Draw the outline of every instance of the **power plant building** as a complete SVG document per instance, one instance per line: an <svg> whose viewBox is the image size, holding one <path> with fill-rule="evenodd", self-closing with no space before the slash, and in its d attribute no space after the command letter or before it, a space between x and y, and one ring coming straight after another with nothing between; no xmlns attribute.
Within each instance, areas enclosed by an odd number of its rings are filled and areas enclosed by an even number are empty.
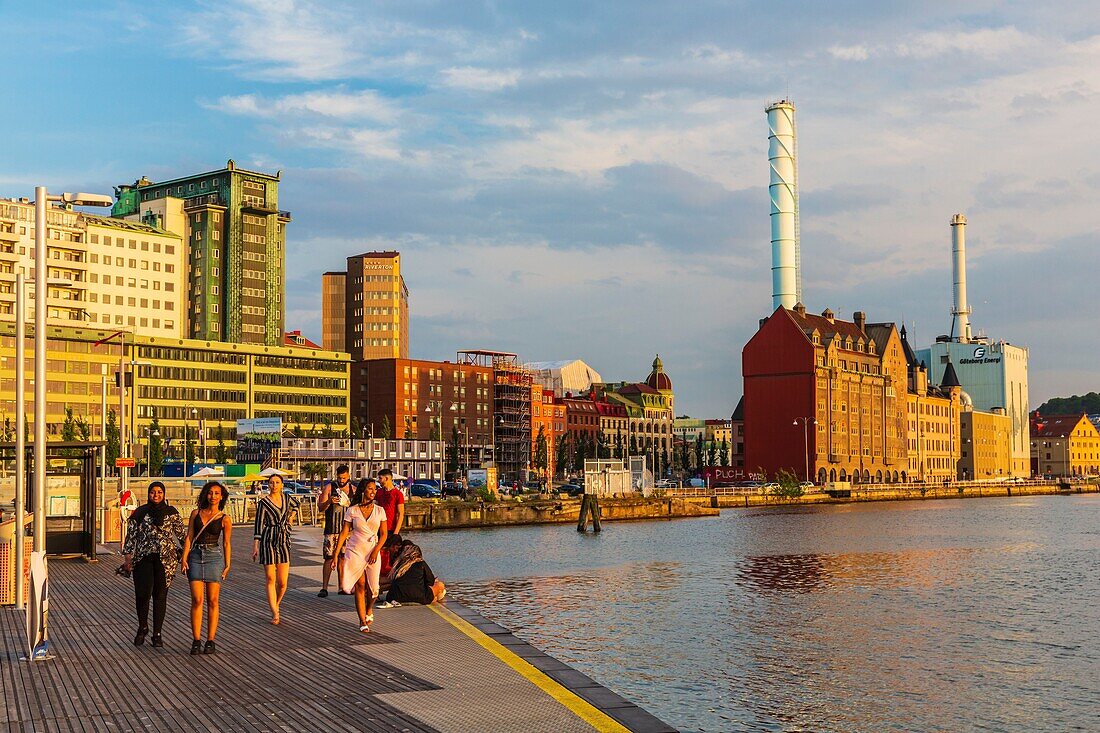
<svg viewBox="0 0 1100 733"><path fill-rule="evenodd" d="M969 320L970 309L966 300L965 240L966 218L959 213L952 218L953 242L954 301L952 311L953 325L951 334L940 337L928 348L917 351L916 358L926 364L930 383L939 384L948 365L952 365L963 388L970 397L975 410L991 412L1001 408L1011 421L1011 440L1012 472L1014 476L1030 476L1031 450L1029 426L1028 367L1029 349L1001 341L995 341L983 335L972 336Z"/></svg>

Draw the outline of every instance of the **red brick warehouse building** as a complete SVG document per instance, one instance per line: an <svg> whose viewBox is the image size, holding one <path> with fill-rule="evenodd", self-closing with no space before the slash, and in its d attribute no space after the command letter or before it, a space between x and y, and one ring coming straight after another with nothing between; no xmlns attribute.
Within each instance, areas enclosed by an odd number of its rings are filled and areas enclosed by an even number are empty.
<svg viewBox="0 0 1100 733"><path fill-rule="evenodd" d="M851 322L839 320L828 309L820 315L807 314L801 303L793 309L778 308L760 327L743 349L745 461L746 471L763 471L770 480L781 469L795 473L802 481L864 481L878 475L892 475L906 466L907 364L899 335L893 323L868 324L863 313L857 312ZM805 433L803 421L809 422Z"/></svg>

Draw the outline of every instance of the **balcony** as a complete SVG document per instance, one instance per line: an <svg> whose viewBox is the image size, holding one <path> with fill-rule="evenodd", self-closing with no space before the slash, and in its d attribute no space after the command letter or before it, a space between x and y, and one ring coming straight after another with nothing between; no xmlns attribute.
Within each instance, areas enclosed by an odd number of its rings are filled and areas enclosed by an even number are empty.
<svg viewBox="0 0 1100 733"><path fill-rule="evenodd" d="M184 210L190 210L211 206L215 206L225 208L224 204L219 193L212 193L189 198L184 200Z"/></svg>
<svg viewBox="0 0 1100 733"><path fill-rule="evenodd" d="M2 241L14 243L19 242L21 238L20 235L14 232L10 232L0 229L0 241Z"/></svg>

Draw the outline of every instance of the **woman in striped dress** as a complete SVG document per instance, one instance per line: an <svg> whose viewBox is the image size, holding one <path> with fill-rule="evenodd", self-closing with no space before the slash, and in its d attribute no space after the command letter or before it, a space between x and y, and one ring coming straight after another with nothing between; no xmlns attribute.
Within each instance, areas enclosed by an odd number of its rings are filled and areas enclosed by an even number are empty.
<svg viewBox="0 0 1100 733"><path fill-rule="evenodd" d="M287 588L290 558L290 533L291 499L283 491L283 478L276 474L268 479L270 493L257 502L254 530L254 546L252 556L253 561L259 560L265 567L267 596L272 615L271 624L280 624L280 605Z"/></svg>

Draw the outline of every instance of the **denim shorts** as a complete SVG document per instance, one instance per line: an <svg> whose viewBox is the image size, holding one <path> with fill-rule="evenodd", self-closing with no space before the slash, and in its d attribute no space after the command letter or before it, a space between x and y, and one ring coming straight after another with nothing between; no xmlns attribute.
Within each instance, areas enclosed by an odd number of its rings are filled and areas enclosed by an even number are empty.
<svg viewBox="0 0 1100 733"><path fill-rule="evenodd" d="M226 567L224 555L221 545L194 545L188 557L188 570L187 575L189 581L221 582L223 573Z"/></svg>

